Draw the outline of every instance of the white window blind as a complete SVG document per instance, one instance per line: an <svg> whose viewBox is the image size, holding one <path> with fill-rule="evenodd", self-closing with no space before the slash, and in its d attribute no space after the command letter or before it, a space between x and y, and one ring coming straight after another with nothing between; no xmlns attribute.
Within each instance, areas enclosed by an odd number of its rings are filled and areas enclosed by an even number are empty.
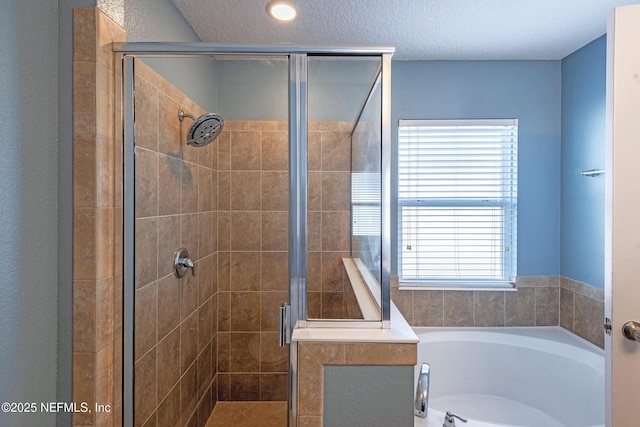
<svg viewBox="0 0 640 427"><path fill-rule="evenodd" d="M517 119L503 120L422 121L401 120L399 124L398 184L399 222L399 273L401 281L443 285L497 285L509 283L516 275L517 173Z"/></svg>
<svg viewBox="0 0 640 427"><path fill-rule="evenodd" d="M380 208L381 200L381 173L359 172L355 172L351 174L351 191L352 213L352 235L357 236L379 236L381 231L381 225L380 218L381 212Z"/></svg>

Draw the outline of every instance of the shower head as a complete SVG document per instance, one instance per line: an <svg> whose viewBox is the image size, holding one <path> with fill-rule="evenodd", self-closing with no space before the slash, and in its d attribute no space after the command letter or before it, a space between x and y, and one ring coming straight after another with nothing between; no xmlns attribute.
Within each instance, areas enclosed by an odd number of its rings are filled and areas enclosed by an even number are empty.
<svg viewBox="0 0 640 427"><path fill-rule="evenodd" d="M179 120L182 122L186 116L194 121L187 132L187 144L197 147L202 147L207 145L216 139L216 138L223 129L224 121L220 115L212 113L205 114L197 118L190 114L186 113L181 109L179 109L178 114Z"/></svg>

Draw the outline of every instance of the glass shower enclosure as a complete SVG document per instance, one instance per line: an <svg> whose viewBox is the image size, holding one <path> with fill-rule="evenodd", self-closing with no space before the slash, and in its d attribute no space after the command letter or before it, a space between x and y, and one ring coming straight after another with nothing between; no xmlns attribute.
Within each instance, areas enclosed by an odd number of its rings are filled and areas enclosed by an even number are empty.
<svg viewBox="0 0 640 427"><path fill-rule="evenodd" d="M287 46L224 46L208 44L125 43L116 47L122 58L123 176L123 424L139 426L151 421L161 425L203 425L219 401L284 401L289 425L296 425L296 343L290 339L294 328L330 327L389 327L390 219L389 197L390 97L390 63L393 47L310 48Z"/></svg>

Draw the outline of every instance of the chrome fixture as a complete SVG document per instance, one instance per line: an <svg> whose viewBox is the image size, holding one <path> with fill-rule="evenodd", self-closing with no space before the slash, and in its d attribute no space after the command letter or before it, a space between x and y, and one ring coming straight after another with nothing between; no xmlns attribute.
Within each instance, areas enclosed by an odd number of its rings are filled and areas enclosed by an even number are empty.
<svg viewBox="0 0 640 427"><path fill-rule="evenodd" d="M214 141L222 130L224 125L224 121L220 115L212 113L205 114L197 118L191 114L185 113L183 109L178 109L178 117L181 123L185 117L192 119L194 121L187 132L187 144L197 147L203 147Z"/></svg>
<svg viewBox="0 0 640 427"><path fill-rule="evenodd" d="M607 317L605 317L605 320L603 325L605 333L608 335L611 335L612 333L612 326L611 319Z"/></svg>
<svg viewBox="0 0 640 427"><path fill-rule="evenodd" d="M418 416L422 418L426 418L428 414L429 383L430 375L430 365L423 362L418 376L418 381L416 389L415 403L414 408L414 415Z"/></svg>
<svg viewBox="0 0 640 427"><path fill-rule="evenodd" d="M288 328L290 312L290 306L287 302L282 302L279 311L279 346L282 347L290 343L290 329Z"/></svg>
<svg viewBox="0 0 640 427"><path fill-rule="evenodd" d="M456 418L465 423L468 421L468 420L460 416L449 411L447 411L446 414L443 425L443 427L454 427L456 426L455 422L455 418Z"/></svg>
<svg viewBox="0 0 640 427"><path fill-rule="evenodd" d="M633 321L627 321L623 326L622 330L625 337L630 340L635 341L640 341L640 323Z"/></svg>
<svg viewBox="0 0 640 427"><path fill-rule="evenodd" d="M603 170L598 170L594 169L592 170L582 171L580 174L583 176L594 177L605 173L607 171Z"/></svg>
<svg viewBox="0 0 640 427"><path fill-rule="evenodd" d="M189 251L185 248L180 248L174 255L174 273L175 277L180 278L184 277L189 269L191 269L192 275L195 276L195 266L193 261L189 257Z"/></svg>

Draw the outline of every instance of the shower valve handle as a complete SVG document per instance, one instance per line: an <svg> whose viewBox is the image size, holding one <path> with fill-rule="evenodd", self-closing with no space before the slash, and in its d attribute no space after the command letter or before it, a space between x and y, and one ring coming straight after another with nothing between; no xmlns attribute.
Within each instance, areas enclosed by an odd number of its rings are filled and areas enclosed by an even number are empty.
<svg viewBox="0 0 640 427"><path fill-rule="evenodd" d="M180 248L174 255L174 274L177 278L181 278L185 276L188 270L190 268L193 276L195 276L195 265L193 261L189 257L189 251L185 248Z"/></svg>
<svg viewBox="0 0 640 427"><path fill-rule="evenodd" d="M182 266L186 268L190 268L192 272L192 276L195 276L195 266L192 260L188 258L184 258L180 261L182 262Z"/></svg>

